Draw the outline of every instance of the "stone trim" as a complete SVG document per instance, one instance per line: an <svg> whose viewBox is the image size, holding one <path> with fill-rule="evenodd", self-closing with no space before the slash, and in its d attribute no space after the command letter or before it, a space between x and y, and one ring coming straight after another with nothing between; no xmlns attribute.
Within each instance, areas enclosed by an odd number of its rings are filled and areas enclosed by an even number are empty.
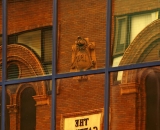
<svg viewBox="0 0 160 130"><path fill-rule="evenodd" d="M16 104L12 104L14 105L7 105L7 109L9 110L9 113L17 113L18 111L18 105Z"/></svg>
<svg viewBox="0 0 160 130"><path fill-rule="evenodd" d="M46 95L35 95L37 96L33 96L34 100L36 101L36 105L35 106L45 105L49 105L49 97Z"/></svg>
<svg viewBox="0 0 160 130"><path fill-rule="evenodd" d="M120 93L121 95L125 94L138 93L139 84L138 84L134 82L133 83L121 84L119 85L121 90L120 89Z"/></svg>

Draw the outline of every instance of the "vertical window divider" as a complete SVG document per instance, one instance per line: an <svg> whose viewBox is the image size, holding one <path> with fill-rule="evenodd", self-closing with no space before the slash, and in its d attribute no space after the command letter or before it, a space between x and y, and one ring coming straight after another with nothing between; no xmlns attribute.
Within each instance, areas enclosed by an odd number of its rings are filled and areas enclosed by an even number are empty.
<svg viewBox="0 0 160 130"><path fill-rule="evenodd" d="M1 130L5 130L5 107L6 109L5 105L6 107L5 92L5 88L6 74L6 70L7 58L6 60L7 56L7 0L2 0L2 97L1 101L2 99L1 110Z"/></svg>
<svg viewBox="0 0 160 130"><path fill-rule="evenodd" d="M51 115L51 130L55 130L56 128L56 70L57 66L56 61L57 57L56 59L57 49L56 45L57 43L57 21L58 9L57 5L58 7L57 1L59 0L53 0L53 12L52 16L53 20L52 38L52 100Z"/></svg>
<svg viewBox="0 0 160 130"><path fill-rule="evenodd" d="M106 60L105 67L105 88L104 103L104 130L109 130L109 91L110 79L109 70L111 61L110 58L111 54L110 56L110 45L111 29L111 25L112 27L111 20L111 11L112 13L111 9L112 5L111 2L112 4L112 0L107 0L107 8L106 12L107 10L106 16L107 14L106 21L107 21L106 28L106 58L105 62Z"/></svg>

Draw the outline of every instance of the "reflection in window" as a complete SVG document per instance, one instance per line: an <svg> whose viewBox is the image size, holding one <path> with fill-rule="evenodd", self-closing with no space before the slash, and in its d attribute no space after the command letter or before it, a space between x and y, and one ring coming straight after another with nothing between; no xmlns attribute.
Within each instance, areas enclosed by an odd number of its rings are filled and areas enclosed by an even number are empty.
<svg viewBox="0 0 160 130"><path fill-rule="evenodd" d="M113 62L112 66L118 66L120 62L124 52L128 46L144 28L154 21L158 19L159 12L157 11L155 12L145 13L141 13L137 14L129 15L124 16L116 17L115 39L114 41ZM139 44L138 42L137 44Z"/></svg>
<svg viewBox="0 0 160 130"><path fill-rule="evenodd" d="M13 63L9 65L7 69L7 79L15 79L19 77L19 69L17 65Z"/></svg>
<svg viewBox="0 0 160 130"><path fill-rule="evenodd" d="M35 100L33 98L34 94L35 96L36 94L33 88L29 87L25 89L24 89L22 93L21 94L21 100L20 113L21 111L20 116L21 116L20 121L21 121L20 126L20 130L35 130L36 126L36 113Z"/></svg>
<svg viewBox="0 0 160 130"><path fill-rule="evenodd" d="M116 46L114 52L116 54L123 53L124 50L126 45L126 39L127 35L126 37L127 33L127 17L121 17L123 18L118 18L116 22L117 28L116 27L117 31L115 44Z"/></svg>
<svg viewBox="0 0 160 130"><path fill-rule="evenodd" d="M154 12L152 13L143 14L139 15L135 15L131 17L131 29L130 40L130 44L138 34L148 25L155 20L158 19L158 12Z"/></svg>
<svg viewBox="0 0 160 130"><path fill-rule="evenodd" d="M146 130L150 130L154 129L155 130L159 130L160 128L160 100L159 96L160 82L160 73L151 73L147 76L146 80L145 85L146 83Z"/></svg>
<svg viewBox="0 0 160 130"><path fill-rule="evenodd" d="M52 58L52 28L50 27L43 27L45 28L36 29L23 32L15 33L17 34L12 34L8 36L8 44L21 44L25 46L31 50L38 58L41 62L43 66L46 73L47 74L52 72L51 62ZM0 37L0 46L2 43L2 37Z"/></svg>
<svg viewBox="0 0 160 130"><path fill-rule="evenodd" d="M43 37L44 43L44 62L50 62L52 59L52 45L51 47L52 43L51 45L52 41L52 30L45 30L44 33L44 39Z"/></svg>
<svg viewBox="0 0 160 130"><path fill-rule="evenodd" d="M25 45L31 48L32 49L41 57L41 32L39 29L38 31L34 31L25 33L20 35L18 35L18 43L24 44Z"/></svg>

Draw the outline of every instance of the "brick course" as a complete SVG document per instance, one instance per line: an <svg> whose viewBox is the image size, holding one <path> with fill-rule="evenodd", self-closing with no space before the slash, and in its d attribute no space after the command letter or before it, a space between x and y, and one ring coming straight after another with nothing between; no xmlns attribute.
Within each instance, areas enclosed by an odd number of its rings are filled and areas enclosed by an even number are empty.
<svg viewBox="0 0 160 130"><path fill-rule="evenodd" d="M106 30L106 0L75 0L58 0L58 24L59 30L58 45L57 72L60 73L70 72L71 58L72 53L71 48L77 38L77 36L81 36L85 38L89 38L90 42L95 42L96 46L95 53L96 51L97 64L97 68L104 68L105 64L105 58ZM60 83L59 86L57 85L58 94L56 96L56 130L60 130L61 116L62 114L86 111L102 108L104 107L104 90L105 78L104 74L89 75L87 81L79 81L75 78L60 79ZM141 115L145 117L145 88L142 89L142 98L136 93L125 95L120 94L121 89L119 85L115 84L111 74L110 101L111 114L110 130L134 130L144 128L145 122L145 118L141 119ZM39 0L38 2L34 0L27 0L29 1L13 2L8 4L8 34L12 34L41 27L49 26L52 25L52 0ZM158 1L145 0L137 1L116 0L111 4L113 5L112 12L112 25L111 42L111 46L113 46L114 40L114 15L120 15L131 14L136 12L145 11L151 10L159 8L160 5ZM35 90L37 95L47 95L49 102L48 104L36 105L36 130L49 130L51 127L51 96L48 96L44 89L46 86L44 82L35 84L33 82L32 85ZM20 130L20 116L12 113L10 115L10 125L12 130ZM37 73L37 75L43 75L42 66L34 66L34 62L31 61L36 59L32 57L30 60L34 69ZM19 63L23 69L22 70L22 77L31 76L30 72L27 76L28 67L21 63ZM13 95L10 94L11 100L16 101L13 103L18 103L20 99L19 92L17 92L17 97L15 100ZM131 76L126 76L126 80L124 79L128 84L133 81ZM140 102L144 103L142 112L140 109ZM0 16L0 30L2 30L2 20ZM138 121L142 121L142 124L138 123Z"/></svg>

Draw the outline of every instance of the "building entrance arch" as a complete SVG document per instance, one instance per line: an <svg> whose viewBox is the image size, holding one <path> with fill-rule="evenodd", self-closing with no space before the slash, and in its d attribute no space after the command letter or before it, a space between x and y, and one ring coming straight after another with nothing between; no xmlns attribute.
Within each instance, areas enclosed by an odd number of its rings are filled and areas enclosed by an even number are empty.
<svg viewBox="0 0 160 130"><path fill-rule="evenodd" d="M160 109L160 100L159 96L160 88L160 66L155 66L155 67L139 69L129 70L124 71L123 74L120 86L121 90L121 94L124 94L135 93L135 113L136 117L135 125L137 130L141 130L144 129L148 130L153 129L157 130L160 129L159 123L160 117L159 111ZM133 41L126 50L120 63L120 66L133 64L145 62L157 61L160 60L160 32L158 28L156 28L160 26L160 20L156 20L149 25L143 30L140 33ZM154 118L151 116L156 116L156 118L152 119ZM151 128L151 127L155 127L156 128ZM154 103L153 105L153 101L155 101ZM152 95L155 94L156 92L156 95Z"/></svg>

